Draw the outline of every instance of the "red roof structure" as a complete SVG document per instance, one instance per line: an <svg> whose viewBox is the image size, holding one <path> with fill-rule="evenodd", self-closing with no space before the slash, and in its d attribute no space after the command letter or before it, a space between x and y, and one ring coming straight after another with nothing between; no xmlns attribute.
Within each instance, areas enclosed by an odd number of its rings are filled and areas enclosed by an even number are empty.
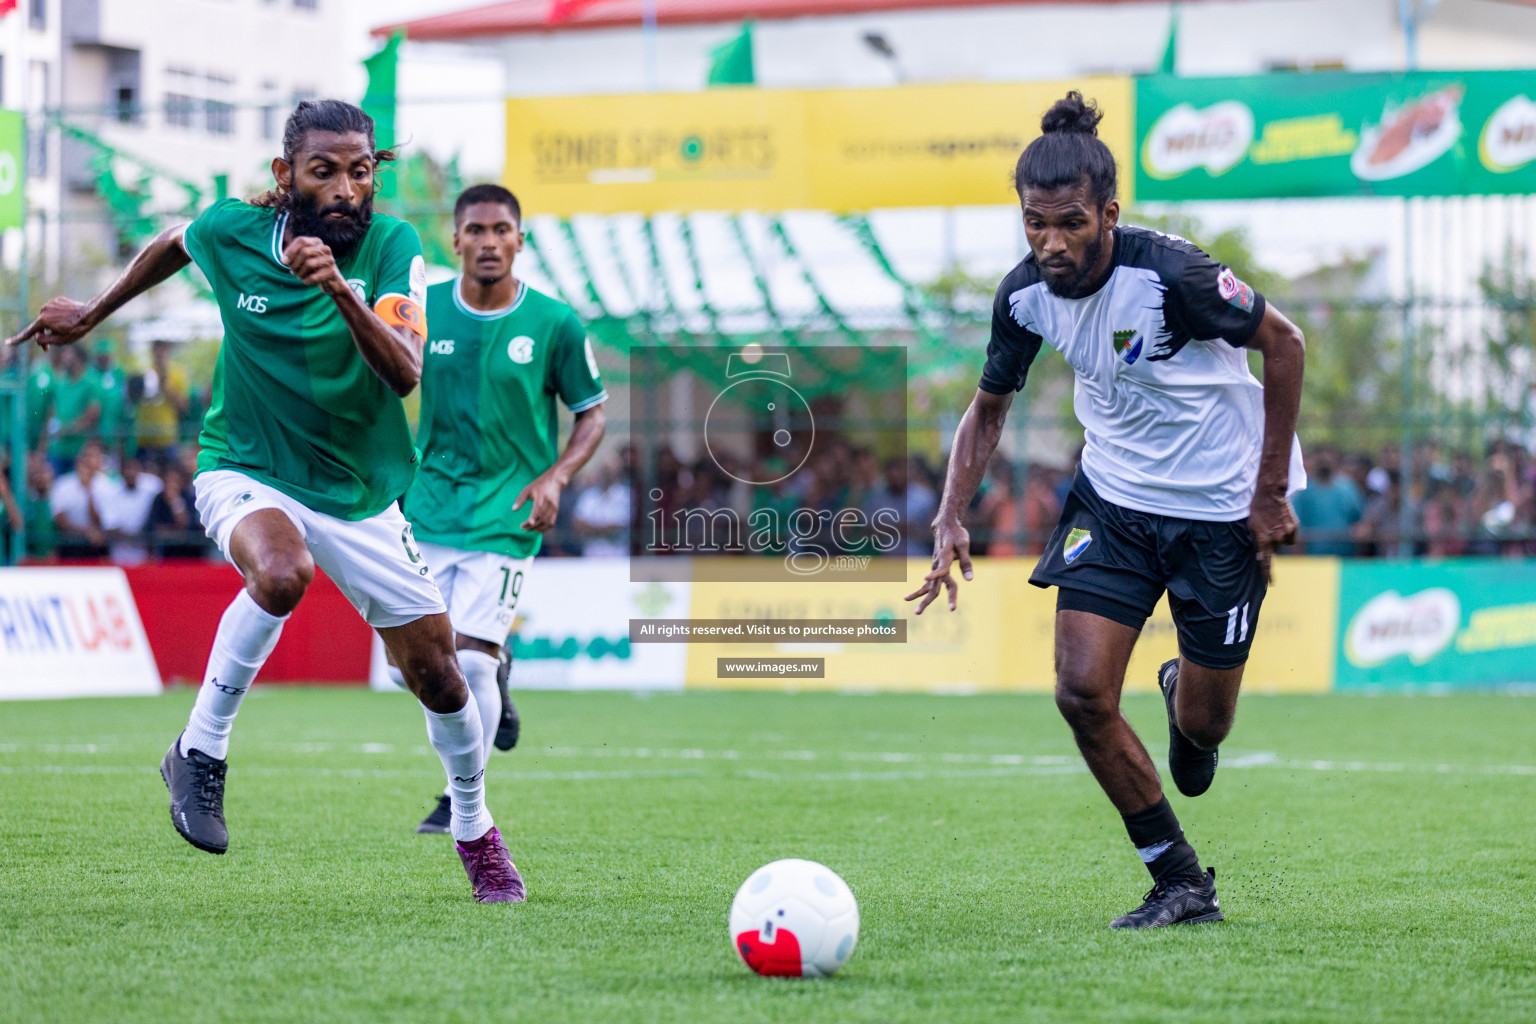
<svg viewBox="0 0 1536 1024"><path fill-rule="evenodd" d="M644 0L591 0L555 24L549 18L552 0L507 0L411 21L379 26L371 30L374 36L387 36L402 29L411 41L453 41L489 36L602 28L640 26ZM681 25L739 21L744 19L771 20L904 10L1035 4L1131 2L1135 0L655 0L658 25Z"/></svg>

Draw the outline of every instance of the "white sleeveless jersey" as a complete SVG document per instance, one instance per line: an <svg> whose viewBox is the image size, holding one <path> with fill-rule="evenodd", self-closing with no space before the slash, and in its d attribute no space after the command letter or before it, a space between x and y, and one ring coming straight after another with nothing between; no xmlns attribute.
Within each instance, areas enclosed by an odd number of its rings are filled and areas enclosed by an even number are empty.
<svg viewBox="0 0 1536 1024"><path fill-rule="evenodd" d="M981 390L999 394L1022 389L1030 365L1043 342L1060 351L1075 372L1074 409L1087 434L1081 469L1102 499L1130 509L1194 520L1235 521L1247 517L1256 484L1264 428L1263 385L1250 373L1243 347L1252 339L1265 312L1265 299L1187 240L1140 228L1116 228L1112 272L1102 288L1081 299L1065 299L1050 292L1032 254L1008 274L997 291ZM1306 487L1300 445L1293 437L1288 493Z"/></svg>

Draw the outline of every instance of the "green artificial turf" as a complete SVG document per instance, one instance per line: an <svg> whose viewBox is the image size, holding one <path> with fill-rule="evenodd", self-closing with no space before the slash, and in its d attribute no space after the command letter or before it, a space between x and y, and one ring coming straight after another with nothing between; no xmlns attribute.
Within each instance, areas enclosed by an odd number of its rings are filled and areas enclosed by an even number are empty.
<svg viewBox="0 0 1536 1024"><path fill-rule="evenodd" d="M1245 698L1211 793L1173 802L1204 862L1216 865L1226 923L1135 934L1109 931L1106 921L1137 904L1149 882L1111 808L1079 761L1049 698L743 694L522 693L523 745L491 759L489 799L532 894L526 906L475 906L448 837L411 834L443 780L413 700L352 690L257 688L236 725L227 800L232 849L220 858L195 851L172 832L157 762L189 710L190 690L158 698L0 704L0 1019L8 1021L387 1021L481 1022L1156 1021L1205 1022L1532 1021L1536 1010L1536 699L1518 696ZM861 902L862 938L844 972L827 981L767 980L749 974L731 951L724 922L734 889L759 864L789 855L821 860L843 875ZM1126 711L1159 757L1166 735L1160 702L1135 697Z"/></svg>

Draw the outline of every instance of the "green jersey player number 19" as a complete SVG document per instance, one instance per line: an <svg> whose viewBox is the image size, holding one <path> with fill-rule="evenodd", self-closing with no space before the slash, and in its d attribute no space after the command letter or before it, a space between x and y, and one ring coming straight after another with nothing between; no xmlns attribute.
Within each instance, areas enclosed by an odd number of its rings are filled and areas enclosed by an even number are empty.
<svg viewBox="0 0 1536 1024"><path fill-rule="evenodd" d="M200 517L209 535L243 576L244 585L222 616L190 721L161 762L174 829L195 848L222 855L230 842L223 811L230 733L241 701L320 566L385 642L426 712L431 740L451 781L451 832L477 902L522 902L525 888L484 802L482 725L457 661L446 607L396 502L416 470L402 399L422 378L425 273L418 236L409 224L372 212L378 166L394 156L376 146L373 120L352 104L329 100L299 104L285 123L281 155L271 163L276 188L253 201L225 200L155 238L108 289L87 303L55 297L9 345L35 340L40 346L76 343L122 305L195 261L212 287L225 326L194 484Z"/></svg>
<svg viewBox="0 0 1536 1024"><path fill-rule="evenodd" d="M604 434L604 390L584 328L571 308L516 279L512 265L524 242L519 201L502 186L486 184L469 187L456 201L454 246L462 264L460 276L427 289L428 338L423 366L421 418L417 441L423 460L405 500L405 511L447 604L461 667L480 710L485 748L511 749L520 725L507 689L511 663L508 634L528 598L530 569L543 532L554 525L561 491L595 451ZM449 831L452 795L445 792L416 830L425 833ZM576 415L564 453L558 453L558 400Z"/></svg>

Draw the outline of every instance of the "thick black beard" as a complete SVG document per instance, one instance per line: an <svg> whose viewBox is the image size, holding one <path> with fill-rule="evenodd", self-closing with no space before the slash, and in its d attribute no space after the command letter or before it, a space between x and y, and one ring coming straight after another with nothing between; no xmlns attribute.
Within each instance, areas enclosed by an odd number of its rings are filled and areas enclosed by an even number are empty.
<svg viewBox="0 0 1536 1024"><path fill-rule="evenodd" d="M346 203L335 203L322 208L309 196L295 191L290 193L287 205L293 237L303 236L316 237L327 245L338 263L346 260L355 250L369 230L373 211L372 196L367 196L359 206ZM339 222L326 220L327 215L334 212L346 214L348 219Z"/></svg>
<svg viewBox="0 0 1536 1024"><path fill-rule="evenodd" d="M1077 265L1075 275L1069 280L1058 283L1047 277L1046 282L1050 291L1059 297L1073 299L1084 297L1089 281L1104 251L1104 242L1101 235L1088 245L1081 263Z"/></svg>

